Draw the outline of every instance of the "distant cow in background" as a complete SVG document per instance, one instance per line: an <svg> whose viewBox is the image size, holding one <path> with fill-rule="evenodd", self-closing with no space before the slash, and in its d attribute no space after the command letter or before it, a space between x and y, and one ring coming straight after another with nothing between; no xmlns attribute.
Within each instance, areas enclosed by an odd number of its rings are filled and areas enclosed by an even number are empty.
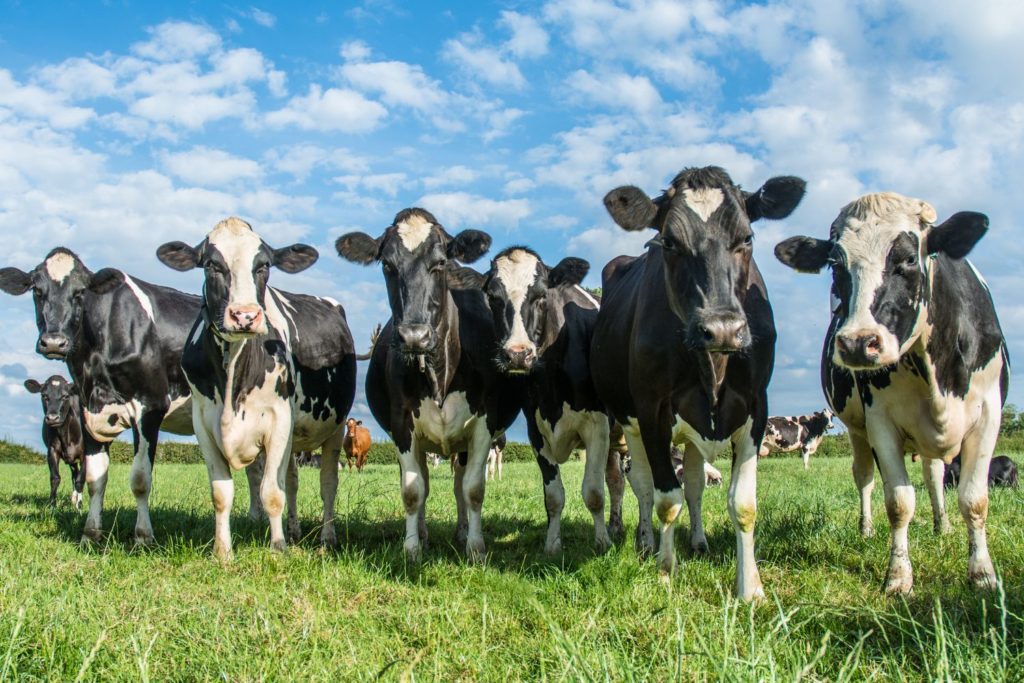
<svg viewBox="0 0 1024 683"><path fill-rule="evenodd" d="M502 479L503 457L503 452L506 446L507 442L506 436L503 434L494 441L488 454L487 465L487 479Z"/></svg>
<svg viewBox="0 0 1024 683"><path fill-rule="evenodd" d="M306 466L318 468L321 466L321 455L312 451L300 451L295 454L295 461L297 466Z"/></svg>
<svg viewBox="0 0 1024 683"><path fill-rule="evenodd" d="M815 453L827 431L833 428L833 412L827 408L809 415L792 417L769 417L766 429L759 452L759 457L765 457L771 452L789 452L797 450L801 451L804 469L809 469L809 457Z"/></svg>
<svg viewBox="0 0 1024 683"><path fill-rule="evenodd" d="M1005 455L1001 455L992 458L989 466L988 477L988 486L995 486L1016 488L1018 484L1018 468L1012 459ZM953 488L959 486L961 469L961 459L958 454L945 469L943 483L946 488Z"/></svg>
<svg viewBox="0 0 1024 683"><path fill-rule="evenodd" d="M362 471L366 463L368 452L372 443L372 439L369 430L362 426L362 421L350 417L346 423L346 432L343 443L343 447L346 453L349 471L355 466L358 472Z"/></svg>
<svg viewBox="0 0 1024 683"><path fill-rule="evenodd" d="M42 383L32 379L25 380L24 386L30 393L40 394L44 412L42 438L47 450L47 461L50 473L51 490L48 505L56 505L56 496L60 481L59 464L63 460L71 470L72 482L71 502L76 509L80 509L85 481L85 454L81 416L81 404L76 387L60 375L53 375Z"/></svg>

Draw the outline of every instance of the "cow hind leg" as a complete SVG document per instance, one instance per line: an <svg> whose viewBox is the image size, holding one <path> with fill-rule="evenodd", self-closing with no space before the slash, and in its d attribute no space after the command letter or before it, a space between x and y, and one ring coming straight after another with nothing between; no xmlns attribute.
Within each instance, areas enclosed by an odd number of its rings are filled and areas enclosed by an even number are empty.
<svg viewBox="0 0 1024 683"><path fill-rule="evenodd" d="M146 411L133 429L135 445L135 454L130 475L130 486L136 500L137 514L134 536L135 544L139 546L151 545L155 540L149 510L149 499L152 483L152 476L160 425L166 410L161 409Z"/></svg>
<svg viewBox="0 0 1024 683"><path fill-rule="evenodd" d="M689 513L690 527L690 542L691 548L695 554L703 554L708 552L708 544L703 525L702 514L702 498L706 483L706 476L704 470L705 461L702 454L692 445L687 445L684 452L684 465L683 469L684 485L684 495Z"/></svg>
<svg viewBox="0 0 1024 683"><path fill-rule="evenodd" d="M951 532L952 528L945 510L943 479L945 466L941 459L921 458L923 479L929 495L933 516L933 532L937 535L943 535Z"/></svg>
<svg viewBox="0 0 1024 683"><path fill-rule="evenodd" d="M963 443L961 451L961 469L958 490L959 509L967 527L968 537L968 578L976 588L990 590L997 588L997 580L987 545L986 525L988 510L988 474L998 432L1000 409L999 398L997 394L994 400L988 402L983 409L981 421Z"/></svg>
<svg viewBox="0 0 1024 683"><path fill-rule="evenodd" d="M457 519L454 537L454 542L457 547L464 547L468 534L468 518L464 492L464 481L466 468L468 461L468 453L462 452L449 455L453 472L454 492L457 511Z"/></svg>
<svg viewBox="0 0 1024 683"><path fill-rule="evenodd" d="M256 459L245 468L249 494L249 500L248 517L255 521L261 521L266 519L266 515L260 497L260 486L262 481L265 468L265 455L261 453Z"/></svg>
<svg viewBox="0 0 1024 683"><path fill-rule="evenodd" d="M853 455L852 464L853 477L858 491L860 503L860 517L859 526L861 535L866 538L874 535L874 529L871 502L872 493L875 485L874 481L875 463L869 443L864 435L855 433L852 430L848 432Z"/></svg>
<svg viewBox="0 0 1024 683"><path fill-rule="evenodd" d="M85 454L85 480L90 494L89 507L81 540L83 544L96 543L102 541L102 524L101 517L106 486L108 478L109 456L107 446L93 443L95 452Z"/></svg>
<svg viewBox="0 0 1024 683"><path fill-rule="evenodd" d="M297 544L302 536L301 527L298 516L298 508L297 503L299 484L298 459L302 454L292 452L288 460L286 479L287 517L287 538L290 543Z"/></svg>
<svg viewBox="0 0 1024 683"><path fill-rule="evenodd" d="M622 516L622 507L625 484L625 479L622 469L621 453L613 447L609 449L605 475L605 481L608 488L609 500L609 515L607 527L610 538L618 543L624 535L624 526Z"/></svg>
<svg viewBox="0 0 1024 683"><path fill-rule="evenodd" d="M590 428L585 436L586 459L582 490L583 500L593 519L595 536L594 544L597 551L603 553L612 545L604 519L605 487L604 480L607 464L609 445L609 428L607 418L603 413L598 417L592 418Z"/></svg>
<svg viewBox="0 0 1024 683"><path fill-rule="evenodd" d="M739 430L732 438L733 456L733 464L728 495L728 509L735 528L737 547L736 576L736 595L741 599L747 601L764 599L764 593L754 553L754 530L757 514L756 491L757 459L757 443L752 432L752 421L748 421L746 427Z"/></svg>

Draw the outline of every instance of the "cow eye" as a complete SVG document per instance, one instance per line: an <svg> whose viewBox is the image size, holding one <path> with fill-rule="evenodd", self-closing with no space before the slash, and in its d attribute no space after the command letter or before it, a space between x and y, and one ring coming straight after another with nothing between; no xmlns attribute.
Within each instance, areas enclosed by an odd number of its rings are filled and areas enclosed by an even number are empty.
<svg viewBox="0 0 1024 683"><path fill-rule="evenodd" d="M445 268L446 262L442 260L432 263L429 267L430 272L437 272L441 271Z"/></svg>
<svg viewBox="0 0 1024 683"><path fill-rule="evenodd" d="M269 271L269 264L264 263L255 267L254 272L259 274L263 274Z"/></svg>
<svg viewBox="0 0 1024 683"><path fill-rule="evenodd" d="M747 246L751 246L753 243L753 234L750 234L745 237L744 241L744 245Z"/></svg>
<svg viewBox="0 0 1024 683"><path fill-rule="evenodd" d="M916 268L918 261L916 254L912 254L904 258L903 265L908 268Z"/></svg>
<svg viewBox="0 0 1024 683"><path fill-rule="evenodd" d="M209 273L221 275L225 272L223 267L218 263L212 261L208 261L205 266L206 271Z"/></svg>

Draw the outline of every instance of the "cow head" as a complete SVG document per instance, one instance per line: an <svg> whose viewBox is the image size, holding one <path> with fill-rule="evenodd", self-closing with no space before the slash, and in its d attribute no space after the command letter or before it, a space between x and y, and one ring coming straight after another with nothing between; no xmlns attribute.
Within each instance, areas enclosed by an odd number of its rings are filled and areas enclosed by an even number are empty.
<svg viewBox="0 0 1024 683"><path fill-rule="evenodd" d="M346 260L364 265L380 262L384 273L397 343L404 355L417 356L433 351L438 342L438 330L447 313L449 275L455 261L470 263L481 257L490 248L491 236L476 230L465 230L452 237L427 210L410 207L398 213L393 222L378 239L361 232L345 234L337 240L336 247L340 256Z"/></svg>
<svg viewBox="0 0 1024 683"><path fill-rule="evenodd" d="M24 382L25 387L30 393L40 394L44 411L44 421L46 425L55 428L63 425L77 408L77 389L73 384L69 383L60 375L54 375L41 383L33 379L29 379Z"/></svg>
<svg viewBox="0 0 1024 683"><path fill-rule="evenodd" d="M511 374L526 374L533 368L536 361L556 339L564 321L564 314L560 307L549 302L549 294L561 287L572 287L580 283L589 270L589 264L582 259L567 257L552 268L544 264L536 253L526 247L511 247L498 254L493 260L483 283L483 288L488 298L499 343L497 362L500 368Z"/></svg>
<svg viewBox="0 0 1024 683"><path fill-rule="evenodd" d="M663 258L666 292L670 308L686 327L688 343L692 348L725 353L743 350L751 343L751 336L741 302L745 294L752 257L752 222L763 217L777 219L786 217L796 208L804 193L805 181L794 177L773 177L754 193L746 193L733 183L725 171L715 166L681 171L661 196L653 200L637 187L627 186L614 189L604 199L605 206L617 224L624 229L634 231L652 227L659 232L650 242L657 247L651 256Z"/></svg>
<svg viewBox="0 0 1024 683"><path fill-rule="evenodd" d="M346 432L348 436L353 437L355 436L357 427L362 425L362 421L352 418L348 418L346 422Z"/></svg>
<svg viewBox="0 0 1024 683"><path fill-rule="evenodd" d="M965 257L988 228L988 218L981 213L963 212L956 214L940 225L934 225L937 217L935 209L926 202L889 192L866 195L844 207L832 225L829 240L800 236L787 239L776 246L775 254L782 263L801 272L816 272L828 265L833 271L833 315L837 321L833 358L837 365L853 370L871 370L894 364L914 344L921 332L927 310L931 256L941 253L955 259Z"/></svg>
<svg viewBox="0 0 1024 683"><path fill-rule="evenodd" d="M182 242L172 242L162 245L156 253L160 261L175 270L187 271L200 266L204 269L203 296L210 322L219 336L229 340L237 340L266 334L268 330L265 312L265 298L271 265L287 273L299 273L315 263L318 257L316 249L303 243L277 249L272 248L242 219L231 217L220 222L199 245L192 247Z"/></svg>
<svg viewBox="0 0 1024 683"><path fill-rule="evenodd" d="M14 267L0 268L0 289L9 294L20 295L32 290L33 294L39 335L36 352L50 359L64 360L71 351L79 334L84 314L84 298L89 292L101 294L110 291L124 280L119 271L107 268L93 274L73 252L63 247L57 247L50 252L41 264L27 273Z"/></svg>

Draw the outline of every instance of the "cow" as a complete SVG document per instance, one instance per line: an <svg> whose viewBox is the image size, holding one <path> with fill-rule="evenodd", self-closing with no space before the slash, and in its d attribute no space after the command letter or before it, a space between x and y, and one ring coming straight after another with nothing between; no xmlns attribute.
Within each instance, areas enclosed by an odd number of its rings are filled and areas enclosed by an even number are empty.
<svg viewBox="0 0 1024 683"><path fill-rule="evenodd" d="M72 479L71 503L76 509L80 509L85 481L85 458L81 410L81 405L76 387L60 375L53 375L43 382L32 379L25 380L24 386L31 393L40 395L44 414L42 438L47 450L47 463L49 468L51 489L48 504L55 507L60 481L59 465L63 461L69 466Z"/></svg>
<svg viewBox="0 0 1024 683"><path fill-rule="evenodd" d="M366 463L367 457L372 441L369 430L362 426L362 421L348 418L346 425L346 432L343 442L343 447L347 457L347 461L349 472L355 466L358 472L362 471Z"/></svg>
<svg viewBox="0 0 1024 683"><path fill-rule="evenodd" d="M93 273L70 249L56 247L29 273L13 267L0 269L0 289L15 296L32 290L39 334L35 350L46 358L64 360L83 405L85 478L91 496L82 538L83 545L102 540L101 516L108 475L109 443L125 430L133 430L134 458L129 479L138 509L133 539L138 546L154 542L148 502L151 487L153 466L160 430L183 435L192 434L189 390L179 363L189 328L199 310L199 297L148 283L108 267Z"/></svg>
<svg viewBox="0 0 1024 683"><path fill-rule="evenodd" d="M684 454L676 445L671 446L671 453L672 463L676 476L680 483L685 483ZM723 479L721 472L710 464L704 461L703 465L705 486L721 486Z"/></svg>
<svg viewBox="0 0 1024 683"><path fill-rule="evenodd" d="M496 254L481 284L489 303L499 343L494 359L498 368L509 376L523 375L526 387L524 409L528 435L541 471L548 522L545 551L550 554L561 552L561 518L565 496L559 469L580 445L587 451L581 495L594 520L595 547L602 552L612 544L604 518L604 480L609 460L611 425L606 411L595 391L589 368L590 345L600 303L579 285L590 269L588 261L568 256L552 267L545 264L536 252L524 246L512 246ZM612 510L612 535L622 533L621 507ZM621 475L609 481L618 482L621 490L624 484Z"/></svg>
<svg viewBox="0 0 1024 683"><path fill-rule="evenodd" d="M335 244L341 258L363 265L381 263L392 314L373 350L366 378L366 396L372 415L398 447L401 472L401 498L406 515L405 552L410 561L418 561L428 537L424 511L429 488L426 454L429 450L449 456L456 454L455 482L458 517L455 542L464 545L469 562L484 561L486 548L481 523L487 453L493 441L511 425L521 408L521 384L502 374L492 360L497 341L486 298L480 289L462 284L463 267L456 262L473 263L489 249L491 240L488 234L470 229L451 236L430 212L417 207L401 210L379 238L359 232L342 235Z"/></svg>
<svg viewBox="0 0 1024 683"><path fill-rule="evenodd" d="M989 227L986 215L963 211L936 225L937 213L930 203L891 192L867 194L846 205L832 224L828 240L796 235L776 245L775 254L782 263L800 272L815 273L828 266L832 271L832 316L823 347L822 380L829 405L848 429L854 460L854 477L861 496L861 531L871 533L870 501L876 460L881 474L891 532L891 549L885 592L904 595L912 590L913 578L906 533L914 514L915 494L906 471L904 452L919 452L925 462L925 482L937 498L942 496L940 463L962 453L964 471L958 488L959 507L967 525L969 543L968 578L978 589L993 589L997 582L987 545L985 527L988 508L987 473L998 433L1008 382L1008 354L988 285L965 258Z"/></svg>
<svg viewBox="0 0 1024 683"><path fill-rule="evenodd" d="M505 435L501 435L492 445L488 452L487 461L487 471L486 478L490 480L499 480L502 478L503 464L503 453L507 443Z"/></svg>
<svg viewBox="0 0 1024 683"><path fill-rule="evenodd" d="M1012 459L1005 455L994 456L990 462L987 480L989 486L1017 488L1018 484L1018 468ZM961 470L961 458L958 454L945 468L943 479L944 488L954 488L959 485Z"/></svg>
<svg viewBox="0 0 1024 683"><path fill-rule="evenodd" d="M765 457L771 452L788 452L800 450L803 462L804 469L809 469L809 457L815 453L827 431L833 428L833 414L828 408L808 415L793 417L769 417L763 441L759 450L759 457Z"/></svg>
<svg viewBox="0 0 1024 683"><path fill-rule="evenodd" d="M744 600L760 599L764 594L754 557L757 453L767 421L767 387L773 368L776 333L766 288L752 255L752 222L762 218L783 218L793 211L803 196L805 182L793 177L774 177L753 193L743 192L720 167L684 168L661 196L653 200L635 186L620 187L607 194L603 201L613 220L626 231L657 230L644 255L615 257L602 271L603 299L593 336L591 370L599 398L623 427L633 459L628 478L638 500L640 516L635 539L642 555L653 553L652 507L656 508L661 527L658 568L667 580L676 566L673 529L684 497L670 459L671 444L684 444L685 495L691 521L691 548L700 554L707 550L700 505L706 478L700 462L710 462L730 442L734 456L727 503L737 536L737 594Z"/></svg>
<svg viewBox="0 0 1024 683"><path fill-rule="evenodd" d="M270 522L271 548L280 551L286 547L281 514L287 498L291 506L297 490L297 468L292 452L323 448L320 485L324 513L320 542L328 548L336 546L334 508L343 425L354 399L356 363L353 341L342 305L330 299L286 292L267 285L272 266L286 273L301 273L318 259L317 251L304 243L273 249L244 221L234 216L219 222L195 248L181 241L165 243L157 251L158 260L177 271L204 269L203 299L181 357L181 366L192 392L194 429L207 465L215 517L214 555L224 561L231 558L230 514L234 493L232 471L248 467L263 456L260 498ZM289 519L289 534L294 539L299 532Z"/></svg>

